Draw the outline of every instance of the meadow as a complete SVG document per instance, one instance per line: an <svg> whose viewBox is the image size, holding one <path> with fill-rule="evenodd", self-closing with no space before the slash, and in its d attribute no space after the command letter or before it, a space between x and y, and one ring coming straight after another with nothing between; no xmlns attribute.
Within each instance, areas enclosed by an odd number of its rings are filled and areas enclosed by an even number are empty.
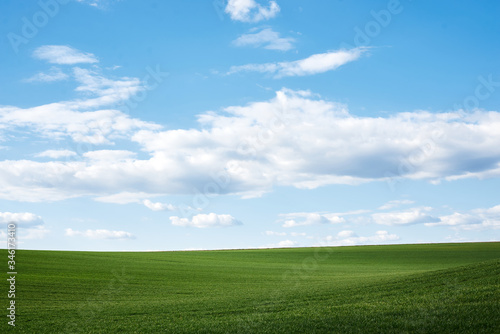
<svg viewBox="0 0 500 334"><path fill-rule="evenodd" d="M436 244L241 250L158 252L95 252L18 250L16 256L16 327L10 327L4 314L0 329L2 333L284 333L500 333L500 243L462 243L458 244ZM1 301L6 315L8 283L3 279ZM4 257L7 266L7 250L2 250Z"/></svg>

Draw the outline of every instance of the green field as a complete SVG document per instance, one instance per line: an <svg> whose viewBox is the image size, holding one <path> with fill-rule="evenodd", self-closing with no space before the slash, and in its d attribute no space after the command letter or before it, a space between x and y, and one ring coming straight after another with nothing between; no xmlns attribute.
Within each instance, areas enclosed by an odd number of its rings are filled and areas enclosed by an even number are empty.
<svg viewBox="0 0 500 334"><path fill-rule="evenodd" d="M8 287L5 279L2 287L1 300L4 314L0 332L38 333L500 333L500 243L466 243L458 244L407 245L245 250L166 252L105 252L17 251L16 310L16 328L7 325ZM7 266L7 250L2 250L5 260Z"/></svg>

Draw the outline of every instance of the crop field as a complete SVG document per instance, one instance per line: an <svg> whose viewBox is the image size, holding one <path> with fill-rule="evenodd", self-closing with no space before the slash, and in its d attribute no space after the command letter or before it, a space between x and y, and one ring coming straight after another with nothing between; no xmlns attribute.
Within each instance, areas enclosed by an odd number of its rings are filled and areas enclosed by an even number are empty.
<svg viewBox="0 0 500 334"><path fill-rule="evenodd" d="M241 250L164 252L79 252L18 250L16 256L16 327L9 326L4 314L0 332L35 333L500 333L500 243L464 243L460 244L440 244ZM4 278L2 285L2 304L6 315L8 284ZM2 250L6 260L8 251Z"/></svg>

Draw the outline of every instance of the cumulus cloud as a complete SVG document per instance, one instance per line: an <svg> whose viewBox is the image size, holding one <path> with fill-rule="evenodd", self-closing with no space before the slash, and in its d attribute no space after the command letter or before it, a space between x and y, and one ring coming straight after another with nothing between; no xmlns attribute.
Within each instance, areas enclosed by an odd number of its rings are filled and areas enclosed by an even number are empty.
<svg viewBox="0 0 500 334"><path fill-rule="evenodd" d="M423 111L399 113L386 117L360 117L350 114L346 105L323 100L310 92L282 89L273 99L225 108L221 113L207 112L199 116L200 129L176 129L161 131L157 125L130 118L115 110L102 110L91 112L71 112L64 106L53 105L24 109L12 107L0 107L0 133L3 126L21 126L54 138L68 134L77 142L103 143L118 138L129 139L142 150L140 159L129 153L118 153L111 162L94 158L107 155L102 152L85 154L82 161L59 161L39 162L27 160L0 160L0 198L23 201L43 201L85 196L105 197L121 193L140 193L149 194L139 200L161 195L178 194L237 194L248 196L269 192L276 186L291 186L303 189L311 189L331 184L358 184L382 180L390 185L405 179L436 181L470 177L484 178L500 176L500 113L493 111L479 111L465 115L461 112L431 113Z"/></svg>
<svg viewBox="0 0 500 334"><path fill-rule="evenodd" d="M270 28L263 28L261 29L252 29L250 33L242 35L233 41L233 45L241 47L247 46L254 47L262 47L266 49L275 50L287 51L293 48L294 39L289 37L285 38L281 37L279 33L274 31Z"/></svg>
<svg viewBox="0 0 500 334"><path fill-rule="evenodd" d="M65 230L65 235L69 237L80 236L91 239L135 239L134 235L128 232L122 231L113 231L104 229L100 229L94 230L89 229L85 231L79 231L69 228Z"/></svg>
<svg viewBox="0 0 500 334"><path fill-rule="evenodd" d="M61 45L46 45L38 47L33 53L33 56L38 59L44 60L50 63L56 64L67 65L72 65L80 63L97 63L98 61L96 57L91 53L85 53L73 48L69 46Z"/></svg>
<svg viewBox="0 0 500 334"><path fill-rule="evenodd" d="M432 209L425 206L425 208L415 208L405 211L397 212L379 213L375 213L371 215L375 223L379 224L392 226L397 225L409 225L416 224L433 223L441 221L440 219L432 216L427 213Z"/></svg>
<svg viewBox="0 0 500 334"><path fill-rule="evenodd" d="M241 225L242 223L230 215L226 214L220 214L211 213L207 214L199 214L194 216L190 219L186 218L180 218L176 216L170 217L171 223L176 226L191 227L201 228L218 227L226 227L230 226Z"/></svg>
<svg viewBox="0 0 500 334"><path fill-rule="evenodd" d="M45 157L55 159L59 159L59 158L76 156L77 155L74 151L68 150L46 150L35 155L35 157Z"/></svg>
<svg viewBox="0 0 500 334"><path fill-rule="evenodd" d="M176 207L171 204L164 203L158 202L153 202L148 199L147 199L143 201L143 204L148 208L153 211L164 211L169 210L167 211L172 211L176 210Z"/></svg>
<svg viewBox="0 0 500 334"><path fill-rule="evenodd" d="M260 4L254 0L228 0L225 10L226 13L229 14L232 20L244 22L258 22L263 20L267 20L274 17L279 13L280 9L279 5L274 1L269 1L268 6L264 6Z"/></svg>
<svg viewBox="0 0 500 334"><path fill-rule="evenodd" d="M387 231L377 231L375 235L369 236L358 236L354 231L346 230L345 231L341 231L335 236L328 236L321 240L319 245L326 246L341 246L364 245L382 244L386 243L399 240L401 238L395 234L391 234Z"/></svg>
<svg viewBox="0 0 500 334"><path fill-rule="evenodd" d="M334 70L343 65L358 59L361 55L367 51L367 48L363 47L359 47L353 49L332 51L324 53L311 55L307 58L299 60L287 62L266 63L262 64L249 64L236 66L232 66L227 74L232 74L240 72L256 72L272 74L276 78L312 75Z"/></svg>
<svg viewBox="0 0 500 334"><path fill-rule="evenodd" d="M39 226L44 224L42 217L28 212L20 213L4 212L0 212L0 224L5 225L12 223L16 223L18 227L25 228L36 226Z"/></svg>
<svg viewBox="0 0 500 334"><path fill-rule="evenodd" d="M29 82L52 82L65 80L69 78L69 75L63 72L60 68L56 67L52 67L48 72L40 72L29 78L24 81Z"/></svg>
<svg viewBox="0 0 500 334"><path fill-rule="evenodd" d="M280 216L283 221L284 219L283 227L291 227L311 225L324 224L335 224L344 223L345 219L335 214L331 214L327 213L324 214L312 212L313 213L295 213L281 214Z"/></svg>

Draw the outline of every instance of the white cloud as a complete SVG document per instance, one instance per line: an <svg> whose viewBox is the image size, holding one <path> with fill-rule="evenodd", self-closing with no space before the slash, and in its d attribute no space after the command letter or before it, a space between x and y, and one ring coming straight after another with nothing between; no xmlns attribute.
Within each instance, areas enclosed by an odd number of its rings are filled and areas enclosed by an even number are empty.
<svg viewBox="0 0 500 334"><path fill-rule="evenodd" d="M289 37L287 38L282 38L279 33L274 31L270 28L264 28L260 30L253 29L250 31L253 33L244 34L239 37L233 41L233 45L241 47L245 46L258 47L262 47L266 49L275 50L287 51L293 48L294 39Z"/></svg>
<svg viewBox="0 0 500 334"><path fill-rule="evenodd" d="M22 228L26 228L30 227L43 225L44 223L41 217L32 213L27 212L21 213L4 212L0 212L0 224L5 225L12 223L16 223L18 227Z"/></svg>
<svg viewBox="0 0 500 334"><path fill-rule="evenodd" d="M380 210L386 210L398 207L404 205L412 204L415 202L411 200L393 200L386 203L378 208Z"/></svg>
<svg viewBox="0 0 500 334"><path fill-rule="evenodd" d="M81 63L97 63L98 61L96 57L91 53L85 53L71 47L62 45L45 45L35 49L33 55L35 58L48 61L49 63L65 65L71 65Z"/></svg>
<svg viewBox="0 0 500 334"><path fill-rule="evenodd" d="M476 209L466 213L455 212L449 215L441 216L439 221L425 224L427 226L448 226L455 229L466 230L500 229L500 204L491 208L485 209Z"/></svg>
<svg viewBox="0 0 500 334"><path fill-rule="evenodd" d="M325 214L312 212L310 213L296 213L280 214L281 218L284 222L282 226L287 228L291 227L312 225L323 224L337 224L346 222L344 218L336 215L327 213Z"/></svg>
<svg viewBox="0 0 500 334"><path fill-rule="evenodd" d="M323 239L318 245L325 246L341 246L364 245L382 244L386 243L399 240L401 238L395 234L390 234L386 231L378 231L372 236L358 236L352 231L341 231L335 236L328 236Z"/></svg>
<svg viewBox="0 0 500 334"><path fill-rule="evenodd" d="M258 3L254 0L228 0L225 10L225 12L229 14L232 20L244 22L256 22L269 19L275 17L279 13L280 9L279 5L274 1L269 1L267 7L262 5Z"/></svg>
<svg viewBox="0 0 500 334"><path fill-rule="evenodd" d="M77 99L47 104L30 108L19 108L11 106L0 106L0 137L2 131L29 128L32 133L58 140L68 135L73 141L97 144L112 144L114 139L118 139L130 136L131 132L142 129L161 129L159 125L132 118L121 111L110 109L104 109L89 111L88 110L120 103L128 99L138 92L145 89L145 84L138 79L125 77L111 80L93 71L76 67L72 69L74 77L79 84L75 90L85 95L86 99Z"/></svg>
<svg viewBox="0 0 500 334"><path fill-rule="evenodd" d="M70 77L59 68L57 67L53 67L47 72L40 72L29 78L24 81L29 82L52 82L65 80L69 78Z"/></svg>
<svg viewBox="0 0 500 334"><path fill-rule="evenodd" d="M240 72L247 72L247 71L273 74L275 78L312 75L334 70L343 65L359 58L368 49L363 47L359 47L353 49L332 51L324 53L311 55L307 58L295 61L258 64L251 64L236 66L232 66L227 74L232 74Z"/></svg>
<svg viewBox="0 0 500 334"><path fill-rule="evenodd" d="M242 223L230 215L226 214L220 214L211 213L207 214L199 214L194 216L190 219L186 218L180 218L176 216L170 217L172 224L176 226L191 227L201 228L218 227L225 227L230 226L241 225Z"/></svg>
<svg viewBox="0 0 500 334"><path fill-rule="evenodd" d="M102 229L93 230L89 229L85 231L79 231L69 228L65 230L65 235L69 237L80 236L91 239L134 239L135 237L131 233L123 231L113 231Z"/></svg>
<svg viewBox="0 0 500 334"><path fill-rule="evenodd" d="M75 79L79 84L75 91L83 93L94 98L73 101L66 104L74 109L86 109L112 105L128 99L137 93L144 90L146 84L137 78L129 77L124 77L117 79L110 79L105 77L94 70L85 69L78 67L73 67L73 75Z"/></svg>
<svg viewBox="0 0 500 334"><path fill-rule="evenodd" d="M59 158L76 156L77 155L75 152L68 150L47 150L42 152L35 155L35 157L46 157L54 159L59 159Z"/></svg>
<svg viewBox="0 0 500 334"><path fill-rule="evenodd" d="M422 111L401 113L385 117L360 117L350 114L345 105L324 100L308 92L283 89L268 101L257 101L244 106L232 106L219 113L208 112L199 116L199 128L158 131L160 126L131 118L115 110L81 111L68 111L67 105L57 103L28 109L12 107L0 107L0 129L23 127L51 138L69 137L78 142L103 143L118 139L129 140L141 150L142 160L128 153L114 156L116 160L104 161L92 158L104 153L88 153L82 161L59 161L39 162L27 160L0 160L0 198L21 201L51 201L81 196L96 196L102 199L121 193L143 193L148 195L133 201L142 200L161 195L178 194L198 194L207 191L218 194L256 195L271 191L276 186L290 186L303 189L311 189L331 184L358 184L383 180L390 185L405 179L435 181L445 179L472 177L484 178L500 176L500 112L479 111L466 115L460 112L430 113ZM305 220L290 218L297 224Z"/></svg>
<svg viewBox="0 0 500 334"><path fill-rule="evenodd" d="M176 210L176 207L171 204L169 204L158 202L153 202L148 199L147 199L143 201L143 204L148 208L153 211L164 211L169 210L167 211L172 211Z"/></svg>
<svg viewBox="0 0 500 334"><path fill-rule="evenodd" d="M10 107L0 107L0 124L4 124L8 128L14 130L25 127L29 127L36 134L53 139L61 139L68 135L74 141L95 144L111 144L113 140L120 138L135 130L144 129L156 129L160 126L130 118L128 115L116 110L101 110L84 112L68 109L68 105L55 103L48 105L25 109Z"/></svg>
<svg viewBox="0 0 500 334"><path fill-rule="evenodd" d="M393 226L396 225L404 225L419 224L439 222L439 218L431 216L427 213L432 209L425 207L427 208L415 208L405 211L399 212L377 213L372 214L372 218L377 224Z"/></svg>

